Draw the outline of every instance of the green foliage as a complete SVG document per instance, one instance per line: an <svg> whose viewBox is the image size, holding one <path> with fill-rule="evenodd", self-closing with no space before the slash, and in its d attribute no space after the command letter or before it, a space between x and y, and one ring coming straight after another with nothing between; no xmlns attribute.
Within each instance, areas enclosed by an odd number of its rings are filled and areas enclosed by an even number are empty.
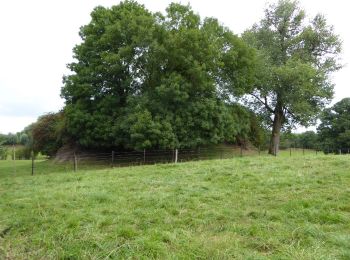
<svg viewBox="0 0 350 260"><path fill-rule="evenodd" d="M27 160L31 159L31 154L32 150L30 146L26 145L27 146L17 146L16 149L16 160Z"/></svg>
<svg viewBox="0 0 350 260"><path fill-rule="evenodd" d="M302 155L286 154L273 159L264 155L231 159L148 166L72 172L72 163L69 171L49 161L43 161L35 163L36 171L44 173L30 176L31 161L16 161L16 173L11 161L0 161L0 259L90 259L283 259L348 259L350 255L350 198L349 194L350 178L350 163L349 156Z"/></svg>
<svg viewBox="0 0 350 260"><path fill-rule="evenodd" d="M30 159L32 148L32 128L34 124L27 126L23 131L19 132L15 133L17 134L10 133L6 135L0 134L0 146L2 144L8 147L12 147L14 144L16 147L16 157L20 159ZM13 157L13 153L6 152L6 147L2 147L0 154L0 159L1 157L5 159L9 156ZM3 156L1 156L2 153Z"/></svg>
<svg viewBox="0 0 350 260"><path fill-rule="evenodd" d="M0 142L1 142L5 145L13 145L18 144L18 138L17 134L10 133L6 135L1 135L0 138Z"/></svg>
<svg viewBox="0 0 350 260"><path fill-rule="evenodd" d="M31 141L31 145L27 145L27 153L31 151L32 145L34 150L36 153L41 152L46 155L53 156L62 145L63 139L61 131L62 131L61 125L64 120L63 114L61 113L51 113L41 116L37 121L37 122L30 126L30 132L32 140Z"/></svg>
<svg viewBox="0 0 350 260"><path fill-rule="evenodd" d="M21 144L22 140L21 138L24 133L20 132L19 132L15 134L14 133L10 133L6 135L4 134L0 134L0 143L4 144L5 145L12 145ZM22 138L26 138L25 136ZM24 139L23 141L25 141Z"/></svg>
<svg viewBox="0 0 350 260"><path fill-rule="evenodd" d="M7 148L3 145L4 144L0 142L0 160L5 160L7 157Z"/></svg>
<svg viewBox="0 0 350 260"><path fill-rule="evenodd" d="M300 148L315 149L320 149L319 137L318 136L314 131L306 131L306 132L299 134L298 137L299 146Z"/></svg>
<svg viewBox="0 0 350 260"><path fill-rule="evenodd" d="M19 140L20 144L25 145L27 145L30 141L28 134L24 133L21 133L20 136Z"/></svg>
<svg viewBox="0 0 350 260"><path fill-rule="evenodd" d="M271 5L265 12L265 18L244 33L243 37L246 42L258 50L255 88L251 93L249 101L255 110L264 115L272 129L271 145L278 148L280 130L283 128L288 129L298 124L306 126L314 123L320 112L331 98L333 94L333 85L331 81L330 74L341 67L338 62L338 57L341 50L341 42L338 36L334 34L333 27L327 25L326 20L322 15L317 15L307 24L305 13L299 6L298 1L281 0L276 4Z"/></svg>
<svg viewBox="0 0 350 260"><path fill-rule="evenodd" d="M7 139L6 135L2 134L0 134L0 144L3 144L6 140Z"/></svg>
<svg viewBox="0 0 350 260"><path fill-rule="evenodd" d="M83 42L74 48L74 56L77 61L68 65L73 73L65 77L61 95L66 99L65 113L68 133L81 145L87 147L119 147L128 149L190 147L234 140L241 127L232 110L225 102L234 95L243 95L253 79L254 52L243 43L239 38L213 18L202 19L188 6L172 3L167 9L165 15L151 13L142 6L133 1L123 1L119 5L108 8L98 7L91 13L92 21L82 28L80 32ZM227 85L232 86L230 96L227 91Z"/></svg>
<svg viewBox="0 0 350 260"><path fill-rule="evenodd" d="M316 150L321 149L321 146L318 134L313 131L307 131L303 133L282 133L281 136L281 148L285 148L284 149L292 147L295 148L300 148L311 149Z"/></svg>
<svg viewBox="0 0 350 260"><path fill-rule="evenodd" d="M345 98L340 101L330 108L326 109L323 113L321 117L321 123L317 129L325 151L334 150L338 151L340 149L347 153L350 148L350 98Z"/></svg>
<svg viewBox="0 0 350 260"><path fill-rule="evenodd" d="M263 119L257 115L252 111L250 111L250 117L249 115L250 121L250 128L247 140L249 140L253 145L261 150L263 150L267 149L268 138L268 129L264 126L263 121Z"/></svg>

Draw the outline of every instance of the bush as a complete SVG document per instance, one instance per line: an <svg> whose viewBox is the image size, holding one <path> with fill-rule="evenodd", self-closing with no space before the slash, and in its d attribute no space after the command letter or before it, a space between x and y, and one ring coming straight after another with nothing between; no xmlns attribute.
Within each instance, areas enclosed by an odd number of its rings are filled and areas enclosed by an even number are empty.
<svg viewBox="0 0 350 260"><path fill-rule="evenodd" d="M25 146L19 146L21 147L16 147L16 159L23 160L29 160L31 157L31 149L29 147Z"/></svg>
<svg viewBox="0 0 350 260"><path fill-rule="evenodd" d="M63 113L49 113L40 117L39 117L38 121L31 126L31 135L34 141L34 150L36 153L41 152L46 155L50 156L55 154L62 145L62 132L65 126L61 126L63 119Z"/></svg>
<svg viewBox="0 0 350 260"><path fill-rule="evenodd" d="M4 146L0 144L0 160L6 160L7 156L7 148Z"/></svg>

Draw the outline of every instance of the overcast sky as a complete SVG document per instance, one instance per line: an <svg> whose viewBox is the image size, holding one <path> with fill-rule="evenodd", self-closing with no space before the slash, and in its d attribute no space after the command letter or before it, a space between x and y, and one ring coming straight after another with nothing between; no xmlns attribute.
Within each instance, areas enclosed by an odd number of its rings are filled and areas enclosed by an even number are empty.
<svg viewBox="0 0 350 260"><path fill-rule="evenodd" d="M0 4L0 27L1 31L0 50L0 133L17 132L36 120L38 116L48 112L57 112L63 107L64 102L59 96L62 83L62 76L67 73L66 64L72 61L72 48L81 41L78 35L79 27L90 22L90 13L94 7L100 5L108 7L120 3L116 0L62 0L58 1L38 0L3 0ZM185 4L190 3L194 10L202 16L213 16L238 35L262 18L267 2L260 0L246 0L242 1L222 0L208 1L198 0L180 1ZM342 56L344 65L350 63L350 31L348 27L350 20L348 1L338 0L300 0L301 5L311 17L320 12L327 17L328 23L334 25L336 33L340 35L343 41L344 52ZM341 71L334 74L335 96L333 103L345 97L350 97L350 90L345 76L350 75L350 67L346 66ZM138 0L152 11L164 11L170 0Z"/></svg>

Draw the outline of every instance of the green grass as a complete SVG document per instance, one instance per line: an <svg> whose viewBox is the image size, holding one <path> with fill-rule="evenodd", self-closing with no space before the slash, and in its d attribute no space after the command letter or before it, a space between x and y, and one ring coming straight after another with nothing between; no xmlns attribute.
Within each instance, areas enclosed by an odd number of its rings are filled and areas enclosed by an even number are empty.
<svg viewBox="0 0 350 260"><path fill-rule="evenodd" d="M55 166L45 161L37 163L38 174L30 177L30 161L18 161L14 172L12 161L0 161L0 259L118 259L122 258L141 259L151 258L168 259L350 259L350 156L319 155L291 156L286 152L279 157L259 156L185 163L175 165L171 164L73 172L67 168Z"/></svg>

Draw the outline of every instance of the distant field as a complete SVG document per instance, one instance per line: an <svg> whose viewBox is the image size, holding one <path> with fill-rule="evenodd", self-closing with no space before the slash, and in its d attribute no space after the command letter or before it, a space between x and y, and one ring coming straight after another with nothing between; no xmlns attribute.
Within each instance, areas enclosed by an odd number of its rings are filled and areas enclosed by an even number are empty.
<svg viewBox="0 0 350 260"><path fill-rule="evenodd" d="M350 156L316 155L312 152L303 156L300 152L290 157L287 151L277 158L264 155L229 159L148 166L118 168L101 170L83 170L73 173L70 168L56 166L44 160L36 164L38 174L30 177L30 161L16 161L15 167L12 161L0 161L0 259L118 259L122 258L197 259L350 259Z"/></svg>

